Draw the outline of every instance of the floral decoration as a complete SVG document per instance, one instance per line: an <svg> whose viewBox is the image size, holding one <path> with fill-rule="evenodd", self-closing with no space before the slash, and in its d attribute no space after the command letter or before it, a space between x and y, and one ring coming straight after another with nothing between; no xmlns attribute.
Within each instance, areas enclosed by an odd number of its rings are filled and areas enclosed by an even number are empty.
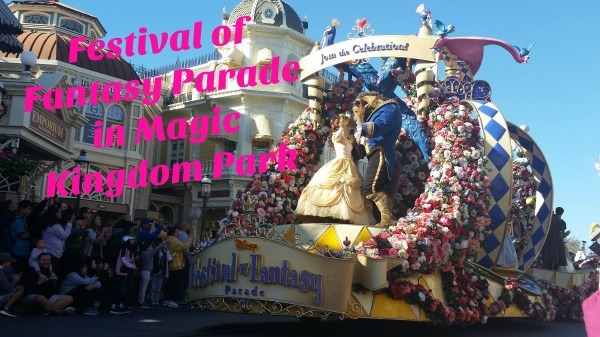
<svg viewBox="0 0 600 337"><path fill-rule="evenodd" d="M14 153L10 151L0 151L0 174L4 177L11 177L28 176L32 175L35 171L37 167L37 162L30 159L30 157L23 153Z"/></svg>
<svg viewBox="0 0 600 337"><path fill-rule="evenodd" d="M349 82L343 81L324 93L324 101L319 123L311 118L311 109L306 109L288 129L283 132L279 142L274 151L278 152L279 144L286 144L289 149L294 149L298 152L295 162L297 169L293 170L287 169L283 172L277 171L275 162L269 163L269 169L263 174L255 174L242 193L237 197L228 213L228 222L227 232L231 235L236 232L240 234L258 233L266 225L294 224L298 222L295 211L302 189L306 186L317 170L320 158L329 135L330 123L332 118L352 107L352 103L361 90L361 81ZM243 229L239 226L243 223Z"/></svg>
<svg viewBox="0 0 600 337"><path fill-rule="evenodd" d="M416 200L413 210L405 217L399 219L397 223L366 242L359 244L356 248L357 252L375 258L400 258L404 260L397 268L405 275L416 272L429 273L439 270L450 271L453 265L461 265L465 258L472 256L479 248L480 243L488 232L490 222L487 212L489 193L489 179L485 174L484 167L486 160L483 155L483 147L479 136L480 127L477 119L473 117L468 109L459 104L459 100L453 96L434 95L434 104L430 109L428 124L432 134L433 148L429 166L430 172L424 190Z"/></svg>
<svg viewBox="0 0 600 337"><path fill-rule="evenodd" d="M556 317L564 319L583 320L582 302L598 290L598 271L594 270L590 274L587 280L581 286L574 286L572 290L565 289L554 284L543 280L539 280L540 284L544 287L546 291L552 295L553 300L553 304L556 308Z"/></svg>

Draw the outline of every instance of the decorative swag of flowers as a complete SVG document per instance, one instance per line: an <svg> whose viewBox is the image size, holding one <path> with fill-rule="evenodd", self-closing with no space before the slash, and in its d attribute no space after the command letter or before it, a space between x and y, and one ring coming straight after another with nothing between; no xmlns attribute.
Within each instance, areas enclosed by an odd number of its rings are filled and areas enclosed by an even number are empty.
<svg viewBox="0 0 600 337"><path fill-rule="evenodd" d="M20 153L14 153L9 150L5 151L0 151L0 173L4 178L11 177L28 176L32 175L35 171L37 167L36 161L30 159L26 154Z"/></svg>
<svg viewBox="0 0 600 337"><path fill-rule="evenodd" d="M402 275L413 273L430 273L437 270L450 271L453 265L461 265L465 258L474 254L479 248L480 243L488 229L490 222L487 212L489 193L489 179L484 172L485 159L483 155L478 120L473 117L468 109L461 105L455 96L435 101L440 103L431 108L428 121L432 140L432 153L429 169L431 170L423 191L416 200L413 210L405 217L399 219L397 223L373 238L355 247L357 251L373 258L391 257L405 259L399 267ZM414 108L416 100L408 97L407 104Z"/></svg>
<svg viewBox="0 0 600 337"><path fill-rule="evenodd" d="M486 278L480 275L475 275L472 269L456 265L453 272L442 272L442 285L447 306L443 304L440 300L433 297L430 291L420 284L414 284L405 279L400 278L393 280L395 276L393 272L387 277L392 281L386 292L392 298L405 300L409 304L417 305L423 309L430 320L435 324L460 325L470 325L478 323L486 323L488 318L496 316L503 312L513 303L526 314L543 321L551 321L555 319L556 311L552 296L544 289L542 293L543 304L538 302L532 302L524 291L518 287L518 282L514 279L508 280L497 300L488 305L489 293L489 284Z"/></svg>

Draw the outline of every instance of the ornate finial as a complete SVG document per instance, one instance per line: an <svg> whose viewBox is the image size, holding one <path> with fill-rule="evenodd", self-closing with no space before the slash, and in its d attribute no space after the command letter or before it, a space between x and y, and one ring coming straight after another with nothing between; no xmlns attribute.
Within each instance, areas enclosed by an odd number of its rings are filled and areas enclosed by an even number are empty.
<svg viewBox="0 0 600 337"><path fill-rule="evenodd" d="M356 35L352 36L352 32L348 34L348 39L362 38L363 37L371 36L374 34L374 30L369 27L371 27L366 18L364 18L356 20L356 26L353 26L352 29L354 31L358 31ZM365 33L365 29L370 29L370 33Z"/></svg>
<svg viewBox="0 0 600 337"><path fill-rule="evenodd" d="M222 12L224 15L226 12L226 8L224 5Z"/></svg>

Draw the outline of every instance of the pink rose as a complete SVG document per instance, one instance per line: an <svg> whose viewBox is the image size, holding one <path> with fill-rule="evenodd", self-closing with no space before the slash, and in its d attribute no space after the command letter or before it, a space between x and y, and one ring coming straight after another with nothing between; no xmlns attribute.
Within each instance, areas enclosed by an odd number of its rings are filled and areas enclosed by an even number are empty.
<svg viewBox="0 0 600 337"><path fill-rule="evenodd" d="M372 238L368 240L362 245L366 248L376 248L377 246L377 242L373 239Z"/></svg>

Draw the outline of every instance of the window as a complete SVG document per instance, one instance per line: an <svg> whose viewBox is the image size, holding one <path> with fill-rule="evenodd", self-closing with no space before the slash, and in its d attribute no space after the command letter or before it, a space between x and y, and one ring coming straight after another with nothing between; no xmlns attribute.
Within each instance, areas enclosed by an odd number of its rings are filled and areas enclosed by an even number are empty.
<svg viewBox="0 0 600 337"><path fill-rule="evenodd" d="M26 15L24 18L23 22L25 23L36 24L48 24L49 22L49 17L44 15Z"/></svg>
<svg viewBox="0 0 600 337"><path fill-rule="evenodd" d="M171 166L176 163L181 163L184 161L185 151L185 140L178 140L174 141L170 141L169 156L168 160Z"/></svg>
<svg viewBox="0 0 600 337"><path fill-rule="evenodd" d="M270 142L262 141L254 141L253 143L253 147L252 154L256 155L257 156L263 153L269 152L270 148Z"/></svg>
<svg viewBox="0 0 600 337"><path fill-rule="evenodd" d="M125 114L123 108L117 105L112 105L105 110L104 106L100 103L95 104L89 103L84 108L84 114L88 121L81 129L76 129L74 133L74 140L93 145L96 128L95 122L100 121L103 123L102 134L101 138L104 147L107 127L121 125L119 126L124 126L124 118ZM113 135L113 144L111 148L118 149L123 149L123 147L117 145L117 137L119 134L118 130L114 130ZM125 137L127 134L127 129L124 129Z"/></svg>
<svg viewBox="0 0 600 337"><path fill-rule="evenodd" d="M173 222L173 212L171 208L167 206L164 206L160 208L159 212L166 222L171 223Z"/></svg>
<svg viewBox="0 0 600 337"><path fill-rule="evenodd" d="M75 134L77 138L75 139L85 143L92 144L94 143L94 132L96 127L95 125L96 121L100 121L104 122L104 106L100 103L95 104L89 103L84 108L85 117L89 120L83 127L83 133L81 136L78 131Z"/></svg>
<svg viewBox="0 0 600 337"><path fill-rule="evenodd" d="M124 111L120 106L116 105L112 105L107 109L105 128L112 126L116 126L118 125L124 127ZM117 145L117 140L118 132L115 130L113 134L114 139L112 148L118 149L122 149L123 147Z"/></svg>
<svg viewBox="0 0 600 337"><path fill-rule="evenodd" d="M135 138L137 133L138 123L142 116L142 110L140 106L138 105L134 105L133 107L132 122L130 129L129 127L130 132L129 149L131 151L136 151L140 152L144 155L144 151L140 151L140 144L135 142ZM146 144L142 140L141 145Z"/></svg>
<svg viewBox="0 0 600 337"><path fill-rule="evenodd" d="M62 19L64 20L61 20L60 27L77 33L83 34L83 25L77 22L70 20L66 19Z"/></svg>
<svg viewBox="0 0 600 337"><path fill-rule="evenodd" d="M232 141L228 140L226 140L225 143L225 151L228 152L233 153L236 151L237 147L237 142Z"/></svg>

